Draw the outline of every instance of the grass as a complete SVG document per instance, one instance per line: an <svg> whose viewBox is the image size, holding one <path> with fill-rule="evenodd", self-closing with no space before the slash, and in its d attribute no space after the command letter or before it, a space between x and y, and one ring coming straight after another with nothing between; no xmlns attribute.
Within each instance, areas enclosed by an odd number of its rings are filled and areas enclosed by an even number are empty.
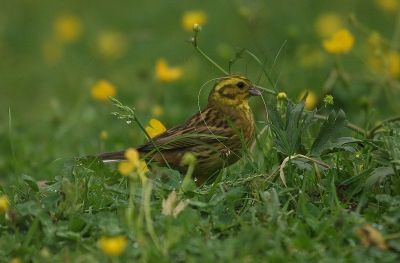
<svg viewBox="0 0 400 263"><path fill-rule="evenodd" d="M375 51L379 51L378 62L387 62L389 52L398 52L396 13L373 6L367 8L363 1L344 1L334 6L314 3L298 4L287 10L287 2L269 4L251 0L245 5L226 5L212 0L202 8L189 1L186 5L160 2L151 6L145 3L112 5L99 2L96 10L77 3L65 6L49 1L9 2L1 12L5 26L0 28L4 34L0 37L1 77L4 85L1 110L0 136L4 149L0 154L0 196L8 199L7 211L0 212L0 262L305 262L398 262L400 258L400 206L398 97L398 75L389 67L378 68L368 60L371 34L379 31L382 37ZM264 95L264 102L252 99L251 106L256 116L258 132L256 142L243 152L243 160L223 171L216 183L198 188L175 171L155 167L146 174L148 180L143 184L136 173L122 177L114 165L106 165L94 159L76 161L73 157L126 148L142 142L144 137L138 126L109 114L117 110L111 103L93 100L89 90L99 78L105 78L118 87L117 99L134 110L136 117L144 123L156 116L168 127L182 122L197 110L197 99L203 106L209 86L197 97L200 87L208 80L222 75L189 44L181 40L190 38L194 33L184 32L176 18L189 9L203 9L210 19L197 36L198 47L226 71L232 58L231 70L245 75L272 92L285 92L289 99L276 101L276 96ZM320 36L307 31L320 14L333 13L343 18L352 12L357 15L350 25L341 22L355 34L356 44L348 54L335 56L328 54L322 49ZM78 17L84 31L75 42L61 44L63 55L59 61L49 61L42 54L43 43L52 38L54 21L65 13ZM165 56L170 64L184 69L184 76L172 83L160 83L152 77L155 60ZM120 32L127 44L118 47L124 55L107 55L96 49L101 33ZM305 103L296 99L303 89L316 94L316 110L305 110ZM335 104L326 106L321 100L332 93ZM151 111L155 105L164 112L157 116ZM250 31L252 38L238 37ZM158 26L150 26L148 21L154 21ZM42 13L44 6L50 11ZM256 78L263 69L261 79Z"/></svg>

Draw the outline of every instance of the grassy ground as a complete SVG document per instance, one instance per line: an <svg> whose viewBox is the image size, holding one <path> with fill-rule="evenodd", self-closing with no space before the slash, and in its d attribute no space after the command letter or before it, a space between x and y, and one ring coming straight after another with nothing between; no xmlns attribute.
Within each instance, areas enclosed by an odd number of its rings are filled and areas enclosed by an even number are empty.
<svg viewBox="0 0 400 263"><path fill-rule="evenodd" d="M314 262L398 262L400 258L400 199L398 99L400 69L399 40L399 2L395 0L312 2L277 1L273 3L258 1L237 2L207 1L199 4L194 1L113 2L91 1L68 3L49 1L22 0L4 2L0 11L0 139L2 143L0 156L0 262ZM265 93L263 100L252 99L250 103L257 121L257 140L244 154L243 160L223 172L221 182L198 188L191 181L187 184L177 172L156 168L146 174L148 180L143 184L135 172L123 178L116 167L91 160L80 163L70 158L107 151L121 150L146 140L139 126L118 119L109 113L117 110L111 102L97 99L90 93L101 78L117 91L114 97L134 110L141 122L146 125L152 117L169 127L180 123L204 106L213 81L201 88L209 80L223 76L222 72L201 56L189 42L194 32L183 27L184 15L200 20L203 27L197 38L198 46L226 71L231 59L245 47L247 51L231 66L231 72L242 74L274 94ZM348 50L334 55L321 44L343 27L356 39ZM168 63L167 76L174 67L180 74L168 80L160 77L156 65L163 57ZM307 106L298 97L309 90ZM334 104L324 104L325 95L333 95ZM290 100L277 100L275 95L284 92Z"/></svg>

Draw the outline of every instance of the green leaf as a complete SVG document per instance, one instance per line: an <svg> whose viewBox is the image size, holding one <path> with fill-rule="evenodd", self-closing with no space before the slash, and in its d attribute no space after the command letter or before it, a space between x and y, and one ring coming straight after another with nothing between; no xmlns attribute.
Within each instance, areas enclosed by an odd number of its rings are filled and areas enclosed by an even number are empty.
<svg viewBox="0 0 400 263"><path fill-rule="evenodd" d="M75 216L71 218L69 223L70 227L70 230L74 232L79 232L83 230L87 223L86 222L84 219L78 216Z"/></svg>
<svg viewBox="0 0 400 263"><path fill-rule="evenodd" d="M40 204L42 209L47 212L49 211L56 212L57 210L58 202L62 200L62 195L59 193L55 193L47 195L45 197L41 199Z"/></svg>
<svg viewBox="0 0 400 263"><path fill-rule="evenodd" d="M370 174L370 173L372 170L372 168L368 168L368 169L363 170L359 173L358 174L351 177L341 182L341 184L347 186L353 184L353 183L360 184L360 182L358 181L364 180L364 176L365 177Z"/></svg>
<svg viewBox="0 0 400 263"><path fill-rule="evenodd" d="M371 188L375 183L389 175L393 175L394 173L393 169L390 167L378 167L373 170L370 177L368 178L364 184L364 189L367 190Z"/></svg>
<svg viewBox="0 0 400 263"><path fill-rule="evenodd" d="M292 164L297 166L300 170L305 170L310 171L312 170L312 166L308 163L307 164L307 160L303 159L293 159L292 162Z"/></svg>
<svg viewBox="0 0 400 263"><path fill-rule="evenodd" d="M32 177L24 174L22 176L23 181L31 188L36 192L40 191L39 190L39 187L36 180Z"/></svg>
<svg viewBox="0 0 400 263"><path fill-rule="evenodd" d="M385 166L389 166L391 161L392 161L391 155L390 155L389 151L386 150L382 148L380 148L376 150L371 152L371 156L373 160L377 162L377 163Z"/></svg>
<svg viewBox="0 0 400 263"><path fill-rule="evenodd" d="M329 150L340 149L354 153L355 153L358 151L353 147L346 144L353 143L357 143L362 141L351 137L342 137L335 140L334 140L330 143L326 144L326 150L325 148L321 154L320 152L320 155L325 153Z"/></svg>
<svg viewBox="0 0 400 263"><path fill-rule="evenodd" d="M343 140L335 140L335 138L344 130L348 123L345 113L340 109L336 116L335 111L331 112L327 119L321 126L320 131L311 147L310 152L310 156L320 156L324 151L328 149L332 149L336 147L339 147L351 140L347 138ZM351 142L356 142L355 140Z"/></svg>
<svg viewBox="0 0 400 263"><path fill-rule="evenodd" d="M34 201L32 200L27 202L19 204L16 207L22 216L30 215L34 215L36 216L39 214L40 210L38 204Z"/></svg>
<svg viewBox="0 0 400 263"><path fill-rule="evenodd" d="M268 109L270 121L271 129L277 135L273 138L273 142L277 150L287 156L293 155L295 153L299 151L301 144L301 134L311 125L317 120L314 117L316 110L307 113L303 115L303 110L305 106L305 101L303 100L296 104L295 104L290 100L287 105L286 116L286 122L284 123L276 107L272 107L269 103L268 105Z"/></svg>

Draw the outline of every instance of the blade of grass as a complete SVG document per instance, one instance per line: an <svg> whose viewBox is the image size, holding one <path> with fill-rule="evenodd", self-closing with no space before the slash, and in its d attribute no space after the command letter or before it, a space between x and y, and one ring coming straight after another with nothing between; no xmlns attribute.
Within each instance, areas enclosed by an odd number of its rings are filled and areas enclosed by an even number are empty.
<svg viewBox="0 0 400 263"><path fill-rule="evenodd" d="M18 166L15 153L15 150L13 137L12 124L11 110L9 107L9 137L11 149L13 161L14 170L16 181L17 187L19 187L20 183L18 170Z"/></svg>

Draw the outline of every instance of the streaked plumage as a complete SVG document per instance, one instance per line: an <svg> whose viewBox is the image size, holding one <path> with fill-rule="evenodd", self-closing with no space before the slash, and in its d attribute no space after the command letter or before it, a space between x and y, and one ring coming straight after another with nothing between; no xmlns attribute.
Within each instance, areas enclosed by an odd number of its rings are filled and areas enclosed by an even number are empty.
<svg viewBox="0 0 400 263"><path fill-rule="evenodd" d="M153 140L162 153L171 168L176 170L184 174L187 170L187 166L181 164L181 160L183 155L188 152L193 153L197 160L196 161L193 177L197 178L196 183L198 186L202 184L210 177L221 169L224 161L221 152L225 150L230 152L225 159L228 165L230 165L238 161L240 157L240 151L243 147L240 136L231 126L226 119L228 119L232 122L239 132L243 134L244 142L247 146L251 143L254 137L254 121L252 112L248 104L248 99L252 96L260 96L261 92L246 78L238 75L230 75L220 79L214 86L209 95L207 106L182 124L170 129L159 135L153 138ZM119 151L95 155L99 158L105 161L117 161L124 160L124 151ZM139 152L141 157L154 150L153 144L149 141L136 147ZM147 157L147 162L151 159L163 163L161 156L156 152ZM205 136L201 136L201 134L215 135L224 137L219 139Z"/></svg>

